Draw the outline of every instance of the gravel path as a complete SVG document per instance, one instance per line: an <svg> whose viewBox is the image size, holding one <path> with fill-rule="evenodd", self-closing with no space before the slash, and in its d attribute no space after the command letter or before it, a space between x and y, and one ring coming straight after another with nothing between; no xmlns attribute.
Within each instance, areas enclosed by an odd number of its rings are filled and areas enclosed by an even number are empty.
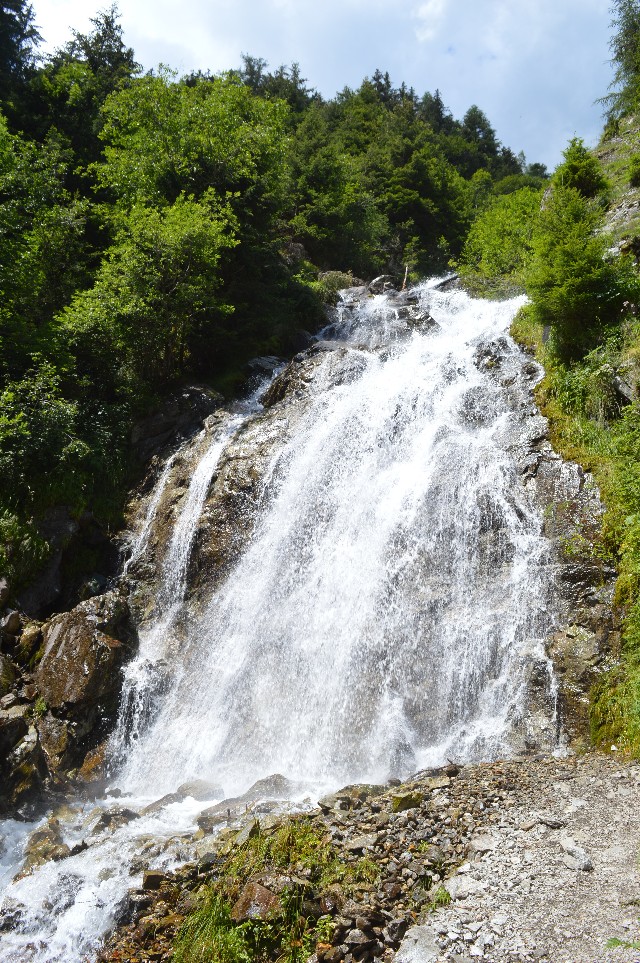
<svg viewBox="0 0 640 963"><path fill-rule="evenodd" d="M639 867L640 823L640 766L607 756L591 754L573 759L502 765L510 789L498 812L486 811L480 832L471 838L469 857L446 884L454 902L428 917L421 933L409 933L396 957L397 963L410 956L417 935L421 961L505 961L538 960L553 963L640 963L640 948L606 948L611 937L627 942L640 941L640 878ZM464 769L454 783L456 796L472 810L482 790L482 771L495 777L497 765ZM473 777L467 783L472 793L462 792L466 773Z"/></svg>

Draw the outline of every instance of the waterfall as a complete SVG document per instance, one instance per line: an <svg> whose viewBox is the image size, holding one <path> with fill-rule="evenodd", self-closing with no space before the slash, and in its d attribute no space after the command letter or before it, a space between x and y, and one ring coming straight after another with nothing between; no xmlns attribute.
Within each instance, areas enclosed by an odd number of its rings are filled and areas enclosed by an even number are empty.
<svg viewBox="0 0 640 963"><path fill-rule="evenodd" d="M541 517L522 484L505 440L511 413L504 388L476 363L478 346L501 337L520 302L501 304L474 302L461 292L445 294L424 286L420 305L435 318L428 331L409 333L382 297L366 302L357 312L345 311L329 333L352 347L341 356L331 352L314 379L308 408L279 459L272 495L248 548L231 575L190 628L181 653L181 671L122 772L123 783L138 791L154 783L158 792L168 792L179 782L205 773L234 794L259 777L277 771L316 787L348 780L379 781L443 759L489 757L509 751L510 724L521 710L523 652L549 628L548 546L541 533ZM511 365L520 365L519 351L511 342L506 350Z"/></svg>
<svg viewBox="0 0 640 963"><path fill-rule="evenodd" d="M314 351L297 363L309 365L301 388L263 413L255 397L217 433L197 440L199 456L162 560L154 621L142 629L139 655L127 668L120 721L112 738L113 781L130 806L139 807L196 777L221 785L229 797L257 779L279 771L312 795L351 781L378 782L447 760L491 758L512 752L527 713L526 668L532 657L544 661L543 641L555 622L549 545L544 537L541 512L519 466L516 451L524 410L531 407L521 353L505 332L522 301L481 302L427 283L415 290L416 305L379 296L351 304L345 300ZM191 799L133 821L79 854L46 866L8 888L6 898L21 907L14 931L0 937L4 958L14 963L78 963L93 952L132 880L128 868L141 838L174 839L204 805ZM221 460L247 424L263 445L275 439L262 474L260 512L245 523L250 530L230 572L190 609L186 603L188 566L200 517ZM152 492L133 553L146 551L164 488L170 483L171 461ZM177 842L159 849L156 862L164 866L181 857ZM85 836L81 817L67 830L70 844ZM553 701L550 697L546 725L553 734ZM180 646L171 641L175 623L180 622Z"/></svg>

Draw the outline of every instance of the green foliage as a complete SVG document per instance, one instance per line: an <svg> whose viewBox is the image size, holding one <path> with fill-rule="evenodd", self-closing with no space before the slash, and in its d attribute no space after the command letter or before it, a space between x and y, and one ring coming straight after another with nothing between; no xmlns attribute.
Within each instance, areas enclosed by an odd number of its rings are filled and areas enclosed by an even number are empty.
<svg viewBox="0 0 640 963"><path fill-rule="evenodd" d="M450 904L452 899L450 893L442 886L438 886L430 901L428 909L432 911L446 906Z"/></svg>
<svg viewBox="0 0 640 963"><path fill-rule="evenodd" d="M0 509L0 568L4 575L10 579L12 585L19 587L27 579L43 564L49 554L49 547L40 534L32 519L18 516L7 509Z"/></svg>
<svg viewBox="0 0 640 963"><path fill-rule="evenodd" d="M552 344L558 355L565 358L579 357L595 343L606 327L618 314L624 299L624 289L620 269L605 259L606 239L595 232L600 222L600 212L575 188L555 185L536 222L532 238L532 252L525 269L525 285L533 303L533 312L538 323L551 326Z"/></svg>
<svg viewBox="0 0 640 963"><path fill-rule="evenodd" d="M33 6L23 0L4 0L0 5L0 104L10 102L16 95L35 66L35 49L41 40L34 22Z"/></svg>
<svg viewBox="0 0 640 963"><path fill-rule="evenodd" d="M231 852L218 877L204 892L201 904L186 920L176 940L173 957L179 963L195 963L212 960L222 963L245 963L250 959L274 959L291 963L299 963L309 957L318 941L331 939L334 925L329 917L311 918L304 913L305 888L299 883L294 883L281 893L279 906L267 919L251 919L239 924L232 921L230 909L247 881L263 874L294 873L302 876L321 894L338 881L342 883L347 894L351 885L358 882L376 883L379 877L379 867L364 858L354 865L343 863L327 837L323 835L304 817L294 817L284 822L272 833L259 833Z"/></svg>
<svg viewBox="0 0 640 963"><path fill-rule="evenodd" d="M610 122L635 110L637 106L640 77L640 3L636 0L613 0L611 28L613 32L610 42L611 59L615 69L614 75L609 94L602 98L602 102L606 105Z"/></svg>
<svg viewBox="0 0 640 963"><path fill-rule="evenodd" d="M630 186L635 187L640 187L640 154L633 154L629 160L628 176Z"/></svg>
<svg viewBox="0 0 640 963"><path fill-rule="evenodd" d="M465 285L474 293L500 297L522 290L525 270L532 253L532 237L535 221L539 213L541 197L540 192L526 188L513 193L496 197L474 222L468 234L460 261L457 266Z"/></svg>
<svg viewBox="0 0 640 963"><path fill-rule="evenodd" d="M607 189L608 183L602 172L598 159L587 149L581 139L574 137L563 153L564 161L555 171L552 180L554 186L566 189L574 189L585 198L593 198Z"/></svg>
<svg viewBox="0 0 640 963"><path fill-rule="evenodd" d="M173 957L176 963L250 963L251 955L244 928L233 924L228 904L214 891L209 890L200 907L188 917L181 929L175 945Z"/></svg>
<svg viewBox="0 0 640 963"><path fill-rule="evenodd" d="M235 208L254 208L257 202L265 204L282 189L286 138L283 126L287 115L286 105L280 101L267 101L253 95L249 89L232 76L197 82L193 87L177 82L174 74L165 69L158 75L135 79L126 87L108 97L103 108L104 128L101 135L105 143L105 162L96 169L99 182L127 207L142 202L159 205L173 202L182 193L198 198L213 187L223 198L229 193Z"/></svg>
<svg viewBox="0 0 640 963"><path fill-rule="evenodd" d="M80 294L64 313L61 331L65 336L85 345L85 357L92 344L98 344L102 354L109 341L124 370L133 376L132 385L153 386L170 380L186 370L190 355L205 339L225 337L224 325L219 324L232 310L216 297L220 279L216 269L222 252L237 243L233 232L234 220L227 206L218 204L212 194L206 194L200 202L179 195L173 205L160 211L137 204L128 212L108 257L102 264L93 288Z"/></svg>

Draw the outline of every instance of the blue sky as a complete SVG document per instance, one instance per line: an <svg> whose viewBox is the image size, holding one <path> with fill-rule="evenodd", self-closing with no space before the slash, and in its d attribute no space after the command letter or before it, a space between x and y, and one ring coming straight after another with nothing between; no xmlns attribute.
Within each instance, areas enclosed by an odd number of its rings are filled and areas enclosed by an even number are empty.
<svg viewBox="0 0 640 963"><path fill-rule="evenodd" d="M240 65L242 52L266 59L272 68L297 61L310 85L329 98L345 86L355 87L377 68L388 71L395 86L403 80L420 94L438 88L455 117L459 117L475 102L487 115L500 140L516 152L524 150L528 161L541 161L554 169L568 140L575 134L594 146L602 129L602 108L593 102L606 93L611 77L608 46L610 13L608 0L179 0L118 0L126 40L146 69L164 63L183 72L199 68L215 72ZM91 4L84 0L32 0L37 23L49 50L68 40L71 27L86 33L91 15L111 2Z"/></svg>

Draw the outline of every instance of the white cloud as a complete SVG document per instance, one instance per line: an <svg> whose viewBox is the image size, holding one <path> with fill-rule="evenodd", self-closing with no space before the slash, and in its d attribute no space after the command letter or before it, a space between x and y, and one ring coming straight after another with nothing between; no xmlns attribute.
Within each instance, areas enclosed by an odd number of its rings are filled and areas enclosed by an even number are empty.
<svg viewBox="0 0 640 963"><path fill-rule="evenodd" d="M426 0L414 10L412 15L414 19L418 20L419 24L415 29L415 34L419 42L427 42L435 38L442 23L447 9L448 0Z"/></svg>

